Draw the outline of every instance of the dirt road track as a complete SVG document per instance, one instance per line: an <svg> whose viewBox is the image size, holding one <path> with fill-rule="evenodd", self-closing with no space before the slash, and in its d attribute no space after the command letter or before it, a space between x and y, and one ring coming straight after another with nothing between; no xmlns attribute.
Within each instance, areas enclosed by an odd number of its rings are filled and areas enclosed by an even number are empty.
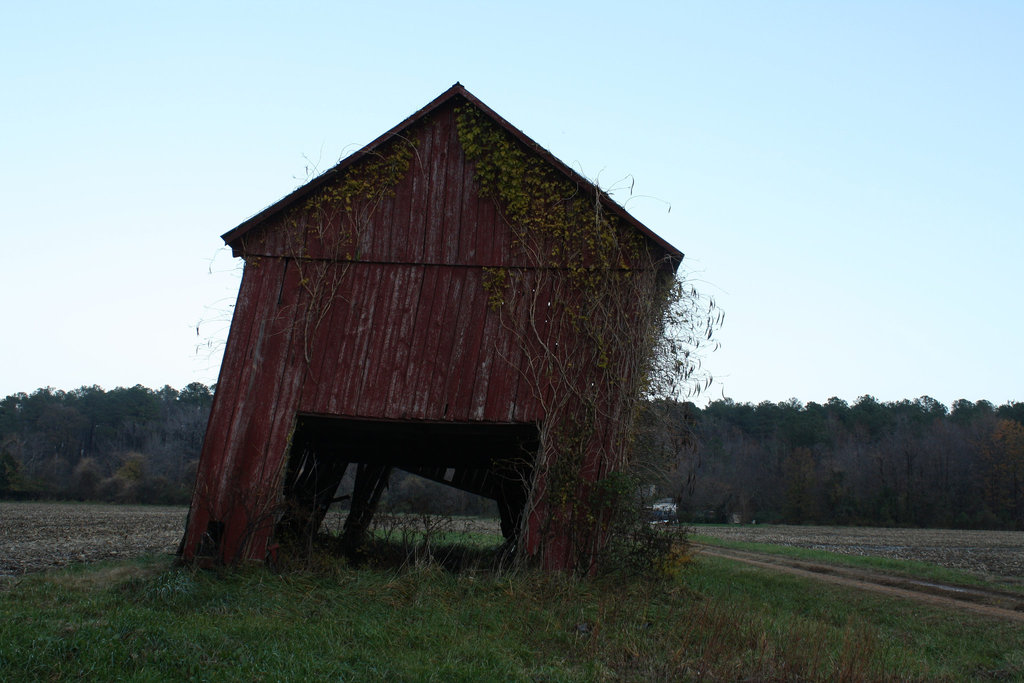
<svg viewBox="0 0 1024 683"><path fill-rule="evenodd" d="M997 618L1024 621L1024 596L1007 592L963 586L941 585L873 571L794 559L767 553L730 549L701 544L693 544L699 554L733 560L764 569L872 592L889 596L907 599L949 609L969 611Z"/></svg>

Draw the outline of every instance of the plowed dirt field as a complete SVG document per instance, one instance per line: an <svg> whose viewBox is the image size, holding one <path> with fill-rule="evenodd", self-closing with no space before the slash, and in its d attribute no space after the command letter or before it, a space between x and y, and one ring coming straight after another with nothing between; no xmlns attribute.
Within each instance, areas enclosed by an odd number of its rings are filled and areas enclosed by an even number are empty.
<svg viewBox="0 0 1024 683"><path fill-rule="evenodd" d="M154 553L174 553L183 533L187 508L176 507L25 502L0 502L0 578L64 566L72 563L130 557ZM696 529L696 533L741 541L789 545L859 555L871 555L923 561L995 577L1014 577L1010 580L1024 581L1024 532L885 529L872 528L764 526L705 526Z"/></svg>
<svg viewBox="0 0 1024 683"><path fill-rule="evenodd" d="M26 502L0 502L0 577L11 576L63 566L77 562L138 556L143 554L175 552L184 530L187 508L178 507Z"/></svg>

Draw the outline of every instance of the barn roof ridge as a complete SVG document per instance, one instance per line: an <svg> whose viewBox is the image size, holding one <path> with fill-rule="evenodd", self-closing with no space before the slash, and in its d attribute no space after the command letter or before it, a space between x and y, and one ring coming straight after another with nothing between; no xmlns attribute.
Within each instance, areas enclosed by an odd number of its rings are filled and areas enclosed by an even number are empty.
<svg viewBox="0 0 1024 683"><path fill-rule="evenodd" d="M399 136L419 121L455 98L462 98L477 108L536 155L577 184L595 192L608 209L664 250L677 266L684 254L637 219L595 183L560 160L552 153L509 122L471 93L461 83L457 82L432 101L357 151L340 160L336 165L291 192L221 236L225 243L231 246L251 230L311 195L331 181L350 166L373 152L387 141Z"/></svg>

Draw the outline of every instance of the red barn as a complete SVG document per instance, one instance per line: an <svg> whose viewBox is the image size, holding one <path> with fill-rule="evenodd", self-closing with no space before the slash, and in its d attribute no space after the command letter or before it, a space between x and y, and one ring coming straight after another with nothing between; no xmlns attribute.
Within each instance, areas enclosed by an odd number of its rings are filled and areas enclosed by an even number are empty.
<svg viewBox="0 0 1024 683"><path fill-rule="evenodd" d="M504 533L522 554L549 568L587 567L601 543L600 533L574 534L604 479L623 465L631 422L661 319L662 295L683 255L634 219L614 201L457 85L340 164L222 236L245 267L210 417L181 554L187 561L222 562L272 558L283 535L316 532L346 470L356 475L344 538L357 544L393 467L496 499Z"/></svg>

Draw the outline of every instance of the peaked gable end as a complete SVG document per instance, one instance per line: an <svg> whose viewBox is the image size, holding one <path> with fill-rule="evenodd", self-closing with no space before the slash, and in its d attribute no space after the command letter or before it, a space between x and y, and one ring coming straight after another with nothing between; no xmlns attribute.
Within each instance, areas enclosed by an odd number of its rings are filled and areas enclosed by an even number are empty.
<svg viewBox="0 0 1024 683"><path fill-rule="evenodd" d="M530 161L533 174L544 179L518 193L536 198L538 188L562 184L545 198L559 210L570 201L577 205L572 211L593 211L595 206L638 234L649 247L664 256L667 268L676 269L683 254L641 224L611 198L484 105L458 83L428 105L339 164L222 236L237 257L269 256L474 265L486 267L524 265L514 252L515 235L477 230L477 226L504 225L517 218L516 190L526 169L504 168L505 177L497 177L480 163L484 152L507 160L509 150ZM492 149L482 149L481 138L489 133ZM501 149L492 148L497 139Z"/></svg>

